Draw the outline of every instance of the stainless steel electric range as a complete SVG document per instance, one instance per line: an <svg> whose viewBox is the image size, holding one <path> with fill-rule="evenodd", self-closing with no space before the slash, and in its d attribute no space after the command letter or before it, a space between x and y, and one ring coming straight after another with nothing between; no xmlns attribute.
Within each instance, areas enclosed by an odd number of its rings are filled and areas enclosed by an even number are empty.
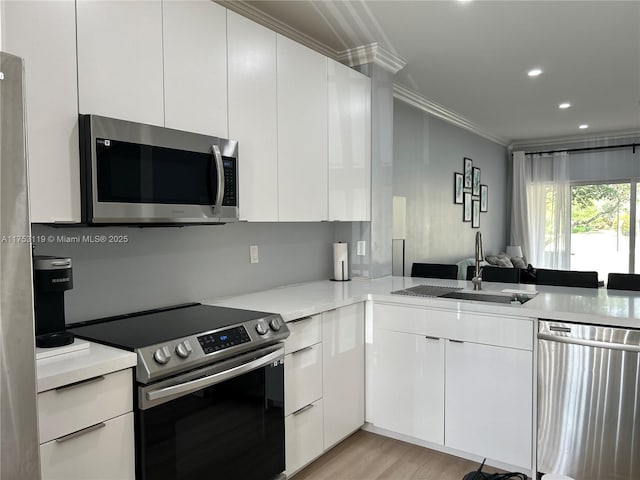
<svg viewBox="0 0 640 480"><path fill-rule="evenodd" d="M198 478L260 480L284 479L285 459L284 416L284 350L282 342L290 333L280 315L270 313L195 304L191 304L87 322L69 330L79 337L135 352L138 356L134 402L136 437L136 478L140 480L190 480Z"/></svg>

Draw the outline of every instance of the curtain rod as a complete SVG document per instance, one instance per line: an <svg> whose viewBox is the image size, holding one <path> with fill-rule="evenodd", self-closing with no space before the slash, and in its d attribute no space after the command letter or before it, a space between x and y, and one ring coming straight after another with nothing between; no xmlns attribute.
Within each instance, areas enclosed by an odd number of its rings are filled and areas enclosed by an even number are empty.
<svg viewBox="0 0 640 480"><path fill-rule="evenodd" d="M636 152L636 147L640 147L640 144L636 143L632 143L630 144L625 144L608 146L594 147L577 148L571 149L564 149L544 151L532 152L525 152L525 155L554 154L553 153L590 151L609 149L632 148L632 153L635 154Z"/></svg>

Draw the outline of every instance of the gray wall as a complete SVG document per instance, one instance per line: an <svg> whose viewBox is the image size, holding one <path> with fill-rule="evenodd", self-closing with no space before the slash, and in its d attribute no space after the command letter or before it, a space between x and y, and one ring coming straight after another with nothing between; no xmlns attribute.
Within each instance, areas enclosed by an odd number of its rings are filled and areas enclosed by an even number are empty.
<svg viewBox="0 0 640 480"><path fill-rule="evenodd" d="M480 227L483 237L485 254L504 252L507 238L507 152L506 148L423 112L396 99L394 106L394 136L393 195L407 197L406 275L410 274L411 264L415 261L453 263L474 255L474 240L477 229L471 229L471 223L462 222L462 205L453 204L454 172L463 172L463 157L472 158L474 166L481 168L481 183L489 186L488 213L481 213Z"/></svg>
<svg viewBox="0 0 640 480"><path fill-rule="evenodd" d="M45 241L36 243L35 254L70 256L73 261L74 289L65 293L67 324L80 321L203 299L250 292L299 282L326 279L332 275L332 242L337 241L334 223L239 223L220 226L192 226L180 228L57 228L40 225L33 225L33 236L45 236ZM127 235L127 244L111 243L69 243L82 235ZM249 263L249 245L258 245L260 261L257 265Z"/></svg>

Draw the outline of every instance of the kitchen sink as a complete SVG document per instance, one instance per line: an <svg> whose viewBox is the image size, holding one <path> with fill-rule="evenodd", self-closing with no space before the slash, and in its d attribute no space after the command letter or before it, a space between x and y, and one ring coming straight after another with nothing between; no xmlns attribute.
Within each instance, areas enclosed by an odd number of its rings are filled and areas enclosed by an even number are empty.
<svg viewBox="0 0 640 480"><path fill-rule="evenodd" d="M485 293L481 291L466 291L454 291L439 295L439 298L445 298L476 301L495 303L512 304L522 304L530 300L533 296L522 294L501 293L493 292L489 292Z"/></svg>

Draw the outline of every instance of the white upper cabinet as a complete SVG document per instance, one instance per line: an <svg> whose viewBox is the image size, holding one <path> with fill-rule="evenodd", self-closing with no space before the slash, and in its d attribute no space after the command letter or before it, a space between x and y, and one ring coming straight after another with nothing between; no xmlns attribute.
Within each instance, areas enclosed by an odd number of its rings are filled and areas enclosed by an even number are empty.
<svg viewBox="0 0 640 480"><path fill-rule="evenodd" d="M2 3L3 15L4 51L23 57L25 64L26 111L28 138L29 184L31 221L44 223L55 222L80 222L78 123L75 17L75 4L70 2L10 1Z"/></svg>
<svg viewBox="0 0 640 480"><path fill-rule="evenodd" d="M166 0L162 1L162 22L164 65L164 93L165 127L228 138L227 120L227 66L226 9L210 0L191 0L187 1Z"/></svg>
<svg viewBox="0 0 640 480"><path fill-rule="evenodd" d="M329 220L354 221L370 221L371 145L371 83L369 78L354 70L329 58L328 66L328 196Z"/></svg>
<svg viewBox="0 0 640 480"><path fill-rule="evenodd" d="M277 34L277 65L278 163L279 221L319 221L328 219L327 184L327 58L322 55L283 36Z"/></svg>
<svg viewBox="0 0 640 480"><path fill-rule="evenodd" d="M227 14L229 131L229 138L239 141L239 193L240 219L251 221L278 221L278 153L277 140L278 136L276 90L276 33L265 28L229 10Z"/></svg>
<svg viewBox="0 0 640 480"><path fill-rule="evenodd" d="M164 126L163 89L162 8L161 0L133 1L105 1L77 0L78 99L80 113L88 113L156 125Z"/></svg>

